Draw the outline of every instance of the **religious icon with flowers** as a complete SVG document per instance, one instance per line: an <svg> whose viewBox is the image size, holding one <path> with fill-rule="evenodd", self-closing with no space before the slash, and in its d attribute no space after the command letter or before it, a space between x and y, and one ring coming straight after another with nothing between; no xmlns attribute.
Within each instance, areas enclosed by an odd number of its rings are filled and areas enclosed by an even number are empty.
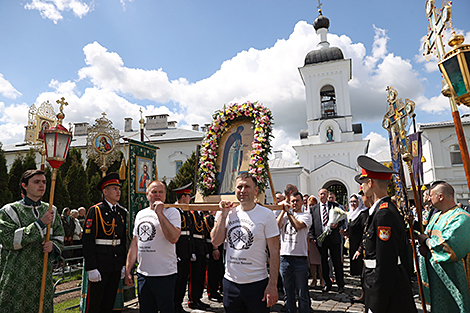
<svg viewBox="0 0 470 313"><path fill-rule="evenodd" d="M213 116L213 120L206 131L206 135L202 143L199 160L198 181L198 189L204 197L212 195L234 194L234 180L240 172L247 171L254 175L258 181L259 193L264 193L268 182L268 155L271 149L270 140L272 136L272 114L270 110L257 102L246 102L241 104L235 103L215 112Z"/></svg>

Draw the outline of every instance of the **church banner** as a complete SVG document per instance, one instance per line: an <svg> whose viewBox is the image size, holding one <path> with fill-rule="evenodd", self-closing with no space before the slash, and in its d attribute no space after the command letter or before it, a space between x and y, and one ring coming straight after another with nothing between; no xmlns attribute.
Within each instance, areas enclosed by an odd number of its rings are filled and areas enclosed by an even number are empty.
<svg viewBox="0 0 470 313"><path fill-rule="evenodd" d="M158 178L156 163L157 147L152 145L130 139L129 144L128 187L129 188L128 193L129 197L128 232L129 240L132 240L132 229L133 231L135 217L138 211L147 207L148 203L145 191L149 183Z"/></svg>
<svg viewBox="0 0 470 313"><path fill-rule="evenodd" d="M423 169L422 156L421 136L421 132L417 132L409 135L408 137L411 147L411 153L413 158L412 161L413 171L415 179L419 186L423 181Z"/></svg>
<svg viewBox="0 0 470 313"><path fill-rule="evenodd" d="M406 184L404 180L405 175L404 172L402 158L400 152L399 146L399 142L400 138L397 132L393 129L389 129L389 139L391 155L393 170L400 174L393 174L393 179L395 183L395 189L397 201L397 206L399 210L401 215L406 219L406 212L408 212L408 199L407 195Z"/></svg>

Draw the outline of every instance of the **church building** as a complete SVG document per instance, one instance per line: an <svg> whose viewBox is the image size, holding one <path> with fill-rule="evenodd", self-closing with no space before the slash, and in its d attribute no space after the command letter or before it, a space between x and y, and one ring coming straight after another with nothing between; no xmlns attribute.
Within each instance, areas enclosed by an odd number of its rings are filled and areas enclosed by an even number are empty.
<svg viewBox="0 0 470 313"><path fill-rule="evenodd" d="M322 13L320 8L319 15L313 24L320 41L316 49L311 51L306 55L304 66L299 69L306 90L307 130L300 130L300 145L293 147L298 155L299 165L289 164L285 161L280 162L281 152L275 152L275 159L270 161L270 166L276 191L282 191L287 183L296 184L301 193L318 196L318 189L325 188L336 193L338 202L347 204L347 196L360 190L353 177L359 173L356 162L357 156L368 153L369 140L362 140L362 124L353 124L348 83L352 78L352 60L344 58L343 52L337 47L330 47L327 37L330 22ZM272 202L270 192L267 192L267 202Z"/></svg>

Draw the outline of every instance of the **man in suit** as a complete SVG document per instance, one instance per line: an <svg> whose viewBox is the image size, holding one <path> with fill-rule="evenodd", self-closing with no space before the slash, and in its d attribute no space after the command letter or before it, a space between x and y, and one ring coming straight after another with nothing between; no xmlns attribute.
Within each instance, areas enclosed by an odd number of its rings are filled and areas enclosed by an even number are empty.
<svg viewBox="0 0 470 313"><path fill-rule="evenodd" d="M319 190L319 203L313 206L311 210L312 220L313 221L309 231L309 240L317 244L321 257L322 276L325 282L325 286L322 291L326 293L330 291L332 287L332 283L329 277L328 255L330 255L332 261L339 293L344 292L344 273L341 254L341 246L342 240L339 230L344 221L334 224L330 224L332 231L324 240L323 242L318 241L317 239L325 230L329 222L329 211L335 207L339 207L339 203L327 201L328 195L328 190L323 188Z"/></svg>

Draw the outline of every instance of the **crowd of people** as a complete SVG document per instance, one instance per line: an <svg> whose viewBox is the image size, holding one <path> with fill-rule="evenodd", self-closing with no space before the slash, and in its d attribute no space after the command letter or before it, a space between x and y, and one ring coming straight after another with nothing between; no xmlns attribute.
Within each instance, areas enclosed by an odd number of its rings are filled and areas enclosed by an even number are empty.
<svg viewBox="0 0 470 313"><path fill-rule="evenodd" d="M70 210L66 207L61 214L42 201L46 183L44 172L37 170L26 171L21 178L22 200L4 206L0 211L0 312L35 312L42 300L45 312L53 312L51 267L48 263L44 299L39 299L43 254L61 255L64 246L83 244L83 251L75 250L73 257L84 256L84 297L83 312L112 312L120 282L133 286L136 272L140 312L186 312L182 305L187 291L189 309L210 310L210 305L201 301L206 285L209 301L222 302L226 312L270 312L270 307L278 302L279 290L283 293L286 312L306 313L311 311L309 288L321 288L323 293L332 292L334 284L338 293L345 292L344 257L350 258L350 275L361 277L362 294L351 301L365 303L365 312L417 312L411 285L414 272L412 264L410 238L404 218L388 193L387 189L393 170L366 156L360 156L357 163L363 172L356 176L358 192L349 195L345 207L338 203L333 192L321 187L317 196L301 194L295 185L287 184L283 193L276 192L276 201L282 209L273 211L255 202L258 191L257 179L249 173L241 172L235 180L235 196L239 204L226 200L220 202L218 211L183 210L191 201L191 184L172 190L177 196L175 207L165 205L166 185L159 181L150 182L145 192L150 206L137 212L129 246L126 232L127 210L119 205L121 183L117 173L110 173L98 182L97 189L103 193L103 201L88 209ZM468 280L470 248L470 214L455 202L453 186L437 180L423 196L423 232L414 237L419 244L420 268L426 302L430 304L433 312L470 312L470 297ZM51 241L45 241L46 227L51 223Z"/></svg>

